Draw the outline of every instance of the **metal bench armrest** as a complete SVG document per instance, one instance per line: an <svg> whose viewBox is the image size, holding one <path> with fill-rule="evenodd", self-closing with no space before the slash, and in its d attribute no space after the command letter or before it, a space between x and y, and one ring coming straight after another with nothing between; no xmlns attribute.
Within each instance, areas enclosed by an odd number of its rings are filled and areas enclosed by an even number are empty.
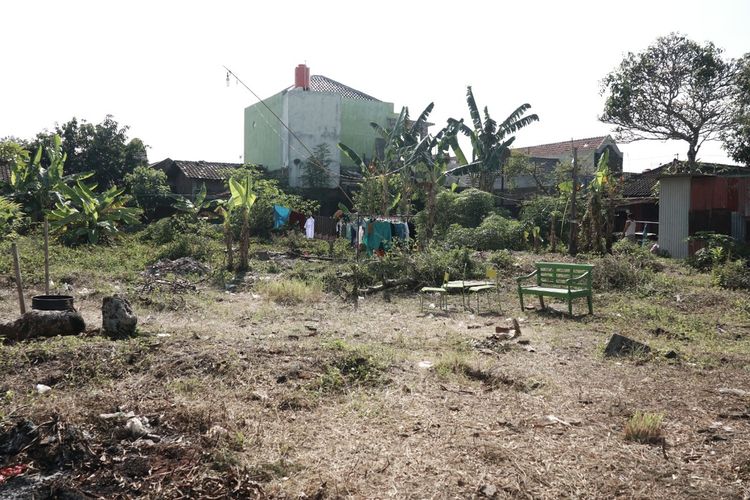
<svg viewBox="0 0 750 500"><path fill-rule="evenodd" d="M538 269L536 270L535 270L531 273L527 275L523 276L517 278L517 282L520 284L521 282L529 279L537 275L539 271Z"/></svg>

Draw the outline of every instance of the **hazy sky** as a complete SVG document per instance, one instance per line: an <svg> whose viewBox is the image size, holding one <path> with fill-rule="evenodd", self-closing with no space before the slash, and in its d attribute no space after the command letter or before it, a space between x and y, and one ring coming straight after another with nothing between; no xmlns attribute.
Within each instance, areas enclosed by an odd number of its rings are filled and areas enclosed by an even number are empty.
<svg viewBox="0 0 750 500"><path fill-rule="evenodd" d="M465 104L465 85L472 85L479 106L489 106L492 117L503 119L520 104L528 101L541 120L518 133L516 145L524 146L607 134L612 128L596 120L604 104L599 92L602 77L617 66L626 52L642 50L658 37L676 30L700 42L708 40L725 49L727 57L737 57L750 50L750 0L589 2L579 1L384 1L184 2L149 1L107 2L11 0L3 3L0 47L4 47L3 68L0 78L0 137L11 135L26 138L75 116L98 124L108 113L148 145L151 162L167 158L193 160L240 161L243 149L243 108L257 101L247 90L233 82L227 88L223 64L230 68L261 97L267 97L292 84L296 64L307 62L313 74L321 74L401 107L407 105L415 116L431 101L436 102L431 121L442 126L447 117L468 117ZM626 170L643 170L671 160L677 153L685 160L687 144L640 143L624 145ZM719 143L706 143L698 156L705 161L728 161Z"/></svg>

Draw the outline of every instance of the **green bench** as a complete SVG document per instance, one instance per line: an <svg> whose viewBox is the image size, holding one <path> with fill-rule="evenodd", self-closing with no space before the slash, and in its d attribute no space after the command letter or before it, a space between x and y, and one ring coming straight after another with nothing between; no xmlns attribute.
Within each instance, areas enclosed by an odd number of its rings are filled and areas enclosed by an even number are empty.
<svg viewBox="0 0 750 500"><path fill-rule="evenodd" d="M568 304L568 312L572 317L572 298L586 297L588 305L589 314L593 314L592 297L592 277L591 272L594 266L587 264L578 264L543 262L535 263L536 270L529 275L517 278L519 297L522 311L524 308L523 295L534 295L539 297L541 308L545 307L544 296L567 299ZM530 280L536 276L536 283L532 285L523 285L524 282Z"/></svg>

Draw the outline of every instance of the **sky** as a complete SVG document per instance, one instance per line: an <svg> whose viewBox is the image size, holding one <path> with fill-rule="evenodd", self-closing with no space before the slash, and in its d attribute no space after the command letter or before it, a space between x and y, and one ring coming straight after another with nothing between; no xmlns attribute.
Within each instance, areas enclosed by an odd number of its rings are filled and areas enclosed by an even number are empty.
<svg viewBox="0 0 750 500"><path fill-rule="evenodd" d="M213 1L48 1L12 0L4 2L0 46L6 49L0 81L0 136L27 138L74 117L98 124L109 114L147 144L150 162L171 159L241 162L243 151L243 109L258 100L233 79L227 87L225 65L263 99L293 84L295 65L306 62L313 74L321 74L395 105L396 112L407 105L414 117L432 101L436 105L430 120L442 127L448 117L469 119L464 94L470 84L479 106L488 106L492 116L501 121L522 103L529 103L541 120L516 133L517 147L605 135L613 128L599 121L604 99L600 94L601 79L618 65L626 53L642 51L658 37L677 31L699 42L712 41L732 59L750 51L750 0L605 2L601 1L395 1L363 2L319 0L315 2ZM687 143L640 142L620 145L628 172L656 167L675 158L686 159ZM729 162L719 143L705 143L698 156L702 161Z"/></svg>

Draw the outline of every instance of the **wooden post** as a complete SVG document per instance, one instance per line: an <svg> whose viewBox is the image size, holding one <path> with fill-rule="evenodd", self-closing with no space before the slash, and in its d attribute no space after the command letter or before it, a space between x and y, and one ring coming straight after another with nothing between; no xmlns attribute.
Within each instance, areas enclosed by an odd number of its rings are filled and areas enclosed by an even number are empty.
<svg viewBox="0 0 750 500"><path fill-rule="evenodd" d="M577 236L578 230L576 199L577 201L577 148L573 147L572 183L571 204L570 232L569 243L569 254L573 256L577 254Z"/></svg>
<svg viewBox="0 0 750 500"><path fill-rule="evenodd" d="M14 264L15 277L17 288L19 303L20 311L22 315L26 313L26 309L20 270L19 256L17 247L16 243L12 243L11 249L13 254Z"/></svg>
<svg viewBox="0 0 750 500"><path fill-rule="evenodd" d="M49 240L48 221L45 216L44 225L44 260L45 282L45 295L49 295L49 285L50 281L49 276Z"/></svg>

